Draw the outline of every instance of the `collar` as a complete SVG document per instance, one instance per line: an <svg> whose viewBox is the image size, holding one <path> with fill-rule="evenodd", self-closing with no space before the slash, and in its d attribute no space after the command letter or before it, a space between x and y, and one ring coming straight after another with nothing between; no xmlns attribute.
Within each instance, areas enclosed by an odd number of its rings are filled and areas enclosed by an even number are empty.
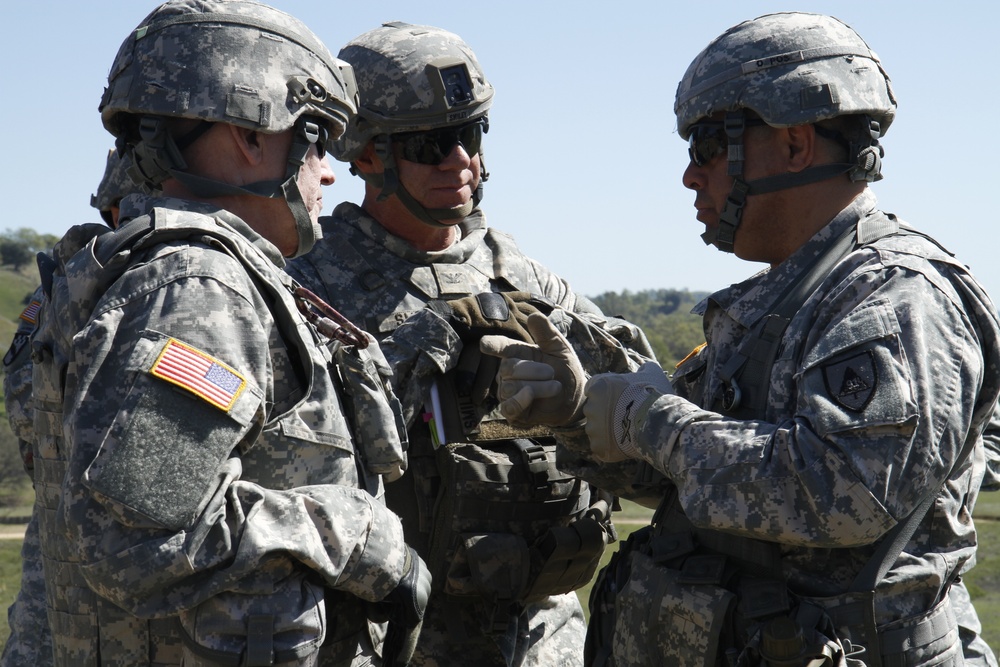
<svg viewBox="0 0 1000 667"><path fill-rule="evenodd" d="M376 220L367 214L356 203L344 202L336 207L332 217L339 219L355 228L374 243L395 255L413 263L428 265L437 263L448 264L464 264L482 244L488 227L485 214L481 209L476 208L459 224L460 238L449 248L438 251L423 251L415 249L405 240L389 232Z"/></svg>
<svg viewBox="0 0 1000 667"><path fill-rule="evenodd" d="M229 211L209 203L170 197L156 197L140 194L133 194L123 198L120 204L119 228L132 219L152 214L154 208L158 208L195 213L213 218L228 227L260 251L265 257L279 268L285 267L285 259L276 246L255 231L243 220Z"/></svg>

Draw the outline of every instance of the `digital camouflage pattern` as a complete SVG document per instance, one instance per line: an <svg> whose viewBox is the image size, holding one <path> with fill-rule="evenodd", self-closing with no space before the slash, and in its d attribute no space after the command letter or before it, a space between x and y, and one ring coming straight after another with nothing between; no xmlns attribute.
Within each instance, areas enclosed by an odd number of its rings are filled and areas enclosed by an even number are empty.
<svg viewBox="0 0 1000 667"><path fill-rule="evenodd" d="M22 577L18 596L8 610L9 635L0 665L32 665L51 664L51 636L46 615L45 595L37 517L33 511L22 548ZM8 418L13 432L18 439L20 453L29 477L33 477L34 416L30 406L32 365L29 338L35 329L44 294L41 285L29 298L28 304L18 321L18 328L4 361L4 395ZM91 205L100 212L108 226L112 226L111 207L117 206L123 197L134 192L143 192L144 188L135 184L126 173L127 160L120 159L116 150L112 148L108 154L104 173L95 193L91 198ZM103 233L107 230L95 225L82 238Z"/></svg>
<svg viewBox="0 0 1000 667"><path fill-rule="evenodd" d="M126 199L123 219L140 226L148 214L170 242L118 253L103 270L88 251L64 258L67 279L57 279L33 345L65 355L67 336L80 327L87 342L76 349L63 386L59 377L64 361L34 365L37 493L50 612L54 630L56 664L85 664L96 657L120 664L180 664L182 642L174 619L232 614L254 597L309 600L306 590L319 590L331 628L320 656L366 665L381 630L366 623L365 601L381 600L401 578L405 547L398 519L368 492L380 495L378 478L358 468L357 440L347 426L327 367L331 359L322 341L296 310L278 251L232 215L203 204L136 196ZM156 372L161 354L175 341L213 360L221 387L236 377L229 411L223 410L186 379L171 381ZM207 232L229 249L223 253L198 241ZM45 317L55 311L69 314L63 319ZM289 584L303 592L289 597Z"/></svg>
<svg viewBox="0 0 1000 667"><path fill-rule="evenodd" d="M711 42L691 63L678 85L674 109L680 136L687 140L692 124L719 111L745 108L754 111L769 125L783 127L813 122L846 114L869 114L879 122L883 136L894 118L896 103L889 79L877 56L853 29L833 17L806 13L780 13L762 16L736 25Z"/></svg>
<svg viewBox="0 0 1000 667"><path fill-rule="evenodd" d="M879 582L875 602L876 623L903 627L930 609L953 619L953 600L946 587L976 554L976 531L970 515L985 472L981 432L992 415L1000 388L1000 332L995 307L963 265L921 235L890 235L856 250L840 261L791 320L770 381L766 414L754 421L727 419L720 403L723 394L722 371L757 320L771 312L784 287L803 274L827 245L877 206L873 195L867 191L780 266L712 295L701 305L709 345L679 367L672 380L677 394L656 397L639 429L638 447L643 457L676 485L679 525L664 519L658 530L679 531L689 519L701 544L740 563L759 555L759 575L770 571L800 595L831 596L847 589L882 537L916 507L926 493L937 493L935 503L886 577ZM905 665L939 664L934 660L961 652L962 644L953 620L905 649ZM969 434L976 439L976 451L956 471L951 469Z"/></svg>
<svg viewBox="0 0 1000 667"><path fill-rule="evenodd" d="M333 136L339 135L355 110L355 92L346 82L339 63L308 27L296 18L267 5L247 0L191 0L165 3L149 14L123 43L113 63L100 107L104 125L115 137L123 135L126 116L149 114L222 122L274 134L291 128L298 117L308 113L328 120ZM164 59L190 59L196 55L199 67L164 66ZM232 26L260 28L232 30Z"/></svg>
<svg viewBox="0 0 1000 667"><path fill-rule="evenodd" d="M357 86L363 97L358 113L332 151L340 161L355 160L371 139L378 135L424 130L468 122L485 115L491 106L494 92L472 50L458 35L435 27L402 23L387 23L380 27L360 35L340 50L339 57L352 64Z"/></svg>
<svg viewBox="0 0 1000 667"><path fill-rule="evenodd" d="M105 171L95 193L91 197L91 206L99 211L109 226L113 226L110 215L112 207L116 207L124 196L136 192L147 194L156 194L158 193L134 182L128 174L129 159L120 157L116 149L111 149L107 157Z"/></svg>
<svg viewBox="0 0 1000 667"><path fill-rule="evenodd" d="M565 328L580 332L580 354L598 367L630 370L643 355L652 356L642 332L628 323L604 317L590 301L574 293L565 281L522 254L510 237L487 226L484 213L477 209L460 223L461 238L444 251L422 252L388 231L354 204L342 202L331 217L320 218L328 239L307 255L289 262L289 273L383 341L383 350L394 371L393 386L402 401L411 441L410 471L387 489L388 504L403 515L408 542L418 548L426 541L430 523L443 518L435 513L438 486L448 477L442 454L418 457L415 443L429 443L429 434L421 413L431 382L456 366L463 349L462 342L441 316L424 307L432 299L449 300L488 291L522 291L544 296L560 307L553 314ZM461 562L427 561L432 572L444 571L447 584L437 578L413 664L427 666L450 664L457 655L470 664L495 665L581 665L584 631L583 616L575 593L554 596L526 605L526 610L487 634L483 629L493 612L487 598L442 594L439 586L477 586L477 575L498 586L518 587L527 550L522 537L508 532L487 532L487 543L470 530L467 545L474 555L487 544L502 543L508 547L484 549L482 558L460 554ZM481 466L506 465L510 440L496 442L493 462L485 458L491 449L455 444L453 461L474 460ZM465 566L472 566L476 573L461 574ZM636 468L628 470L629 483ZM520 487L512 482L509 493Z"/></svg>

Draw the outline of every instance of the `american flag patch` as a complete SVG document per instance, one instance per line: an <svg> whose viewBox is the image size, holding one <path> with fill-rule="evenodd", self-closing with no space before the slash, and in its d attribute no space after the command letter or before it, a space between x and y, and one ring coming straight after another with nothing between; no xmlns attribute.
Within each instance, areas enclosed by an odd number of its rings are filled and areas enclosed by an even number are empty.
<svg viewBox="0 0 1000 667"><path fill-rule="evenodd" d="M33 325L37 324L37 319L41 305L40 301L32 300L24 310L19 317L26 322Z"/></svg>
<svg viewBox="0 0 1000 667"><path fill-rule="evenodd" d="M244 377L228 366L208 355L171 337L167 342L150 370L151 374L189 391L220 409L228 412L246 385Z"/></svg>

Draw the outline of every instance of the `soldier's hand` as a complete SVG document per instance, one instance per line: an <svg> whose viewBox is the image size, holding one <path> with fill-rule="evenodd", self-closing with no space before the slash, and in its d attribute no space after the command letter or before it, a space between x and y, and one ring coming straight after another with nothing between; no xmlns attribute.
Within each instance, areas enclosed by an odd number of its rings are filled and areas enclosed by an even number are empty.
<svg viewBox="0 0 1000 667"><path fill-rule="evenodd" d="M480 342L480 349L486 354L502 358L498 375L498 394L501 412L508 421L517 426L531 426L539 424L556 427L567 426L578 423L582 417L583 391L586 375L579 360L566 339L542 313L529 315L525 325L535 344L515 341L498 336L486 336Z"/></svg>
<svg viewBox="0 0 1000 667"><path fill-rule="evenodd" d="M636 442L639 425L651 398L673 392L671 384L661 367L654 362L647 362L634 373L624 374L607 373L594 376L586 383L585 390L586 399L583 409L586 420L585 428L594 458L604 462L616 462L631 458L641 458Z"/></svg>
<svg viewBox="0 0 1000 667"><path fill-rule="evenodd" d="M509 292L501 293L485 292L480 294L444 302L432 302L431 307L445 318L458 335L466 344L456 366L456 388L461 394L470 396L474 404L488 412L495 407L495 382L500 361L494 357L484 356L475 342L485 335L501 335L523 341L531 341L526 326L528 315L537 312L551 312L553 305L546 299L527 292Z"/></svg>
<svg viewBox="0 0 1000 667"><path fill-rule="evenodd" d="M431 576L426 566L418 554L412 548L407 547L407 570L397 586L377 606L388 621L388 628L383 647L383 667L405 667L412 657L418 640L426 607L431 590Z"/></svg>
<svg viewBox="0 0 1000 667"><path fill-rule="evenodd" d="M447 319L449 323L463 341L475 341L485 335L504 335L518 340L529 341L530 336L526 328L526 321L530 314L543 311L551 312L551 305L544 298L535 296L527 292L509 292L503 293L485 292L479 294L449 301L437 301L430 304L433 309Z"/></svg>

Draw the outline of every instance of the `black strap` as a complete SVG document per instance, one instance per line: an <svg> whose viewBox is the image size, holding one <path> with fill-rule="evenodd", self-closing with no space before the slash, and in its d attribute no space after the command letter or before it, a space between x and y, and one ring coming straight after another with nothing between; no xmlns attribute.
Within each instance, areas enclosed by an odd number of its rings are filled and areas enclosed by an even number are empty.
<svg viewBox="0 0 1000 667"><path fill-rule="evenodd" d="M752 330L746 341L722 369L722 377L725 388L721 408L725 415L740 418L762 418L765 413L771 372L787 326L806 300L831 271L856 245L857 230L863 224L859 222L857 227L851 226L835 241L799 279L793 280L779 299L773 312L762 318Z"/></svg>

